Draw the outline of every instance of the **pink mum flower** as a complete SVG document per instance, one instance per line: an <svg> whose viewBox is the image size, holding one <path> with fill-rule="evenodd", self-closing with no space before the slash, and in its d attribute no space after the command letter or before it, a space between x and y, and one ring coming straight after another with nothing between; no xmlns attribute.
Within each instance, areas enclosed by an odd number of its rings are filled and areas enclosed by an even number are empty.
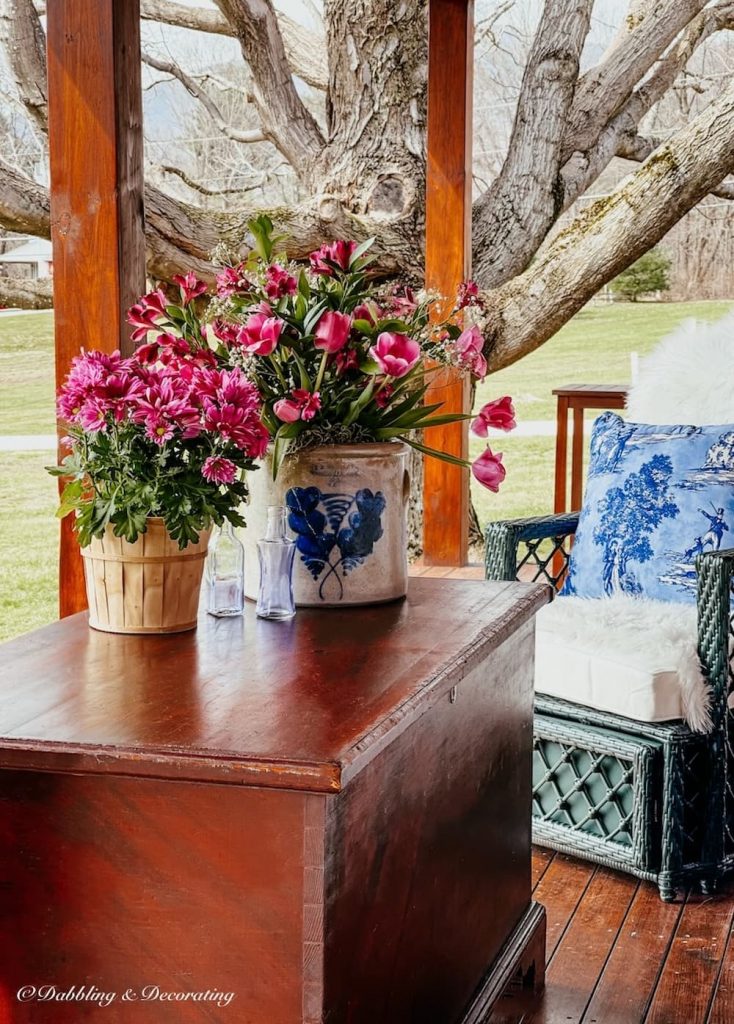
<svg viewBox="0 0 734 1024"><path fill-rule="evenodd" d="M297 283L296 279L278 264L272 264L265 271L266 278L265 291L269 298L276 300L285 296L294 294L297 289Z"/></svg>
<svg viewBox="0 0 734 1024"><path fill-rule="evenodd" d="M316 251L310 254L309 259L311 268L314 272L323 276L333 276L336 267L342 270L348 270L352 254L357 247L355 241L338 240L331 243L325 243Z"/></svg>
<svg viewBox="0 0 734 1024"><path fill-rule="evenodd" d="M421 349L417 342L403 334L388 332L382 332L378 336L376 344L370 348L369 352L385 375L397 378L405 377L421 358Z"/></svg>
<svg viewBox="0 0 734 1024"><path fill-rule="evenodd" d="M184 275L173 275L171 279L173 283L179 286L182 301L184 305L188 305L193 300L207 291L207 287L206 283L197 278L193 272L189 271Z"/></svg>
<svg viewBox="0 0 734 1024"><path fill-rule="evenodd" d="M321 316L315 332L314 345L317 349L333 354L344 348L348 341L351 328L351 317L347 314L335 311L328 311Z"/></svg>
<svg viewBox="0 0 734 1024"><path fill-rule="evenodd" d="M185 381L177 375L169 373L149 385L137 400L132 416L134 422L144 425L146 436L157 444L162 445L178 431L184 439L197 436L201 430L200 411L194 403L190 388Z"/></svg>
<svg viewBox="0 0 734 1024"><path fill-rule="evenodd" d="M472 473L476 480L483 486L496 493L506 474L506 470L502 462L502 453L493 453L488 447L472 464Z"/></svg>
<svg viewBox="0 0 734 1024"><path fill-rule="evenodd" d="M484 340L478 327L475 325L463 331L454 344L454 350L460 364L471 371L475 376L481 380L487 375L487 363L483 354Z"/></svg>
<svg viewBox="0 0 734 1024"><path fill-rule="evenodd" d="M511 396L505 396L499 399L488 402L480 409L478 414L471 424L471 431L479 437L487 437L489 428L499 429L505 431L509 431L515 428L516 424L513 402Z"/></svg>
<svg viewBox="0 0 734 1024"><path fill-rule="evenodd" d="M226 458L219 456L210 456L204 461L201 471L202 475L207 481L218 484L230 484L235 480L237 467L234 462Z"/></svg>

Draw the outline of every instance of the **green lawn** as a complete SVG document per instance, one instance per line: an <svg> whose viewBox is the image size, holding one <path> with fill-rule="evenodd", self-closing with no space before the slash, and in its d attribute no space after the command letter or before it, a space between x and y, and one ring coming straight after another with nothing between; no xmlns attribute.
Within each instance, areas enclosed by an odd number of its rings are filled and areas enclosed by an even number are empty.
<svg viewBox="0 0 734 1024"><path fill-rule="evenodd" d="M556 407L551 395L552 388L572 382L626 383L630 378L630 352L645 355L664 334L688 317L715 320L733 306L729 301L670 304L619 304L587 308L536 353L485 381L479 388L478 402L509 393L516 399L519 420L553 420ZM54 459L53 453L0 452L0 538L0 563L4 584L0 592L0 639L11 637L56 617L57 563L57 523L53 514L56 502L55 484L42 468ZM0 435L54 433L52 314L42 313L0 317ZM481 521L549 512L552 507L554 438L509 436L490 440L493 450L503 452L509 475L497 496L475 485L472 490ZM484 442L472 439L472 455L480 453Z"/></svg>
<svg viewBox="0 0 734 1024"><path fill-rule="evenodd" d="M54 362L53 317L51 310L14 316L8 315L0 316L0 435L16 434L55 434L54 403Z"/></svg>
<svg viewBox="0 0 734 1024"><path fill-rule="evenodd" d="M624 303L586 307L553 338L531 355L486 379L478 388L477 404L508 393L514 397L519 421L555 419L554 388L572 383L628 383L631 378L631 352L644 356L662 338L685 319L716 320L734 307L734 303L725 300L683 303ZM472 481L472 495L481 523L522 515L546 514L552 511L554 456L554 440L550 437L516 437L511 435L489 439L492 450L504 452L507 477L498 494L493 494ZM484 442L472 437L471 452L474 457L482 450Z"/></svg>
<svg viewBox="0 0 734 1024"><path fill-rule="evenodd" d="M42 468L53 460L53 453L34 452L30 453L0 452L0 571L3 575L0 590L0 640L9 638L51 621L57 617L57 554L58 522L54 515L57 502L56 483Z"/></svg>
<svg viewBox="0 0 734 1024"><path fill-rule="evenodd" d="M641 356L649 352L659 339L687 318L716 320L734 306L726 300L683 303L627 303L587 306L553 338L536 351L512 366L487 378L477 391L481 400L509 393L515 398L519 420L549 420L555 418L555 401L551 393L554 388L572 383L628 383L631 378L631 353L636 352Z"/></svg>

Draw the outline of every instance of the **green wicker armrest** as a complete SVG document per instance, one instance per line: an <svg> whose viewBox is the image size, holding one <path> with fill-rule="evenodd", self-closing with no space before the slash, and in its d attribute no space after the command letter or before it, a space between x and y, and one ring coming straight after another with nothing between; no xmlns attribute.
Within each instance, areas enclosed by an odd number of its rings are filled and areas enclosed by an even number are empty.
<svg viewBox="0 0 734 1024"><path fill-rule="evenodd" d="M715 729L721 728L726 710L730 684L731 595L734 572L734 549L702 554L696 560L698 583L697 603L698 611L698 643L700 660L714 693L713 712Z"/></svg>
<svg viewBox="0 0 734 1024"><path fill-rule="evenodd" d="M554 515L493 522L488 525L486 532L486 543L485 566L487 578L491 580L515 580L520 568L529 563L537 565L537 572L534 579L544 578L555 585L560 575L555 577L548 571L558 553L563 551L564 539L574 534L578 525L579 513L572 512ZM550 553L542 555L539 551L542 542L548 539L552 541ZM517 548L524 542L527 546L527 554L521 557Z"/></svg>

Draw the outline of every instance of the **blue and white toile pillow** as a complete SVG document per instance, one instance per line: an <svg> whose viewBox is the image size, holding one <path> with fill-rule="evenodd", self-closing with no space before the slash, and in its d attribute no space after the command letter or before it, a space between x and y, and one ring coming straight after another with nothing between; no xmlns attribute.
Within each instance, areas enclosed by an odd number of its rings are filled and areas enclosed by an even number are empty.
<svg viewBox="0 0 734 1024"><path fill-rule="evenodd" d="M734 425L704 426L643 425L627 422L610 411L596 419L591 438L590 464L586 492L563 594L597 598L619 592L667 601L694 602L696 595L695 557L701 553L734 546Z"/></svg>

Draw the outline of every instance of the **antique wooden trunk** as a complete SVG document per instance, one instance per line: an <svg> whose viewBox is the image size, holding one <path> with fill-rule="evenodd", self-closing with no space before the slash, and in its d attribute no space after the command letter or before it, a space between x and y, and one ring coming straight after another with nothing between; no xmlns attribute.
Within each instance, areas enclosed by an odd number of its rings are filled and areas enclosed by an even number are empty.
<svg viewBox="0 0 734 1024"><path fill-rule="evenodd" d="M88 630L85 615L74 616L3 646L0 697L0 1022L29 1024L234 1022L244 1024L478 1024L518 970L529 984L542 984L542 913L530 903L530 801L533 617L550 593L540 585L415 579L404 602L343 611L303 610L287 624L257 620L249 607L244 619L216 620L204 615L196 632L174 636L119 636Z"/></svg>

